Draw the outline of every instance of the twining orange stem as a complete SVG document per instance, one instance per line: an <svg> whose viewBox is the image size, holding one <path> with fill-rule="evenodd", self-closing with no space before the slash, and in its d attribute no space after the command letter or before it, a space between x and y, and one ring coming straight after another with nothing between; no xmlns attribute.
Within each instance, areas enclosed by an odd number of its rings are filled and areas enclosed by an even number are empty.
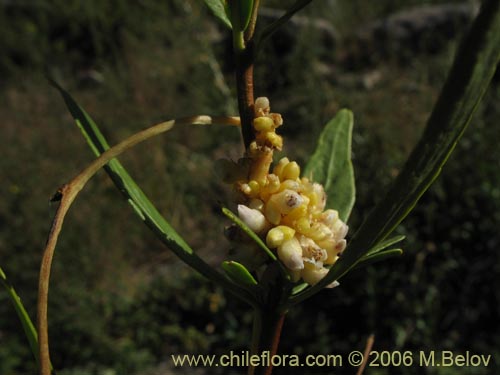
<svg viewBox="0 0 500 375"><path fill-rule="evenodd" d="M239 117L224 117L195 116L187 118L168 121L154 126L137 133L104 152L77 176L58 190L53 200L61 201L55 215L44 251L40 268L38 293L37 322L40 375L51 375L51 367L49 349L48 324L48 298L51 267L58 238L61 231L65 216L78 194L93 175L111 160L135 145L157 135L168 131L176 124L189 124L208 125L215 123L236 126L240 126Z"/></svg>

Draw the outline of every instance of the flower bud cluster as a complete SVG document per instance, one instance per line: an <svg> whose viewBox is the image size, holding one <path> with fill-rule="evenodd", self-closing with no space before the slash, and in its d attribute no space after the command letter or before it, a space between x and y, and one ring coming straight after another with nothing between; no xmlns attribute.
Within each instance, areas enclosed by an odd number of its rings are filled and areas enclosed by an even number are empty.
<svg viewBox="0 0 500 375"><path fill-rule="evenodd" d="M236 181L236 187L243 195L245 202L238 206L238 215L252 230L264 239L268 247L275 250L279 259L288 270L293 281L301 280L313 286L329 272L327 266L334 264L346 245L347 225L340 219L337 210L325 209L326 195L323 186L304 177L300 177L300 166L295 162L283 157L271 170L273 150L280 150L282 146L282 139L274 130L282 124L281 115L270 113L268 98L257 98L255 105L255 117L253 124L256 136L249 148L248 157L251 161L248 179Z"/></svg>

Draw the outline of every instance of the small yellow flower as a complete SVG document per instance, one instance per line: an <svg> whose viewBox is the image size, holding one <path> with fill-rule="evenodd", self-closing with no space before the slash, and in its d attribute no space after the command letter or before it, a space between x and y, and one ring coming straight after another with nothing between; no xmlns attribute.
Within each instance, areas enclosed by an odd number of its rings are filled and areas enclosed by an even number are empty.
<svg viewBox="0 0 500 375"><path fill-rule="evenodd" d="M282 245L286 241L292 239L295 235L295 230L287 226L281 225L269 230L266 237L266 243L269 248L276 248Z"/></svg>

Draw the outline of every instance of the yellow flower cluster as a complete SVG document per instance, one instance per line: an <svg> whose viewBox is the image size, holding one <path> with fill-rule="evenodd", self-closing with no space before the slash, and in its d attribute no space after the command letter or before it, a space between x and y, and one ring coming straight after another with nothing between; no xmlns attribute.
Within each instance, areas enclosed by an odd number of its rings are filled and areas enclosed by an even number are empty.
<svg viewBox="0 0 500 375"><path fill-rule="evenodd" d="M310 285L314 285L325 276L329 269L324 267L334 264L346 245L347 225L340 219L337 211L330 209L325 210L326 196L323 186L304 177L300 177L300 166L295 162L283 157L271 170L273 151L282 149L282 139L274 130L282 124L281 115L270 113L268 98L258 98L255 103L255 118L253 122L255 139L250 146L247 156L250 160L250 168L247 179L236 181L236 187L243 194L245 202L238 206L238 215L252 230L264 239L268 247L276 250L279 259L289 271L293 281L303 280Z"/></svg>

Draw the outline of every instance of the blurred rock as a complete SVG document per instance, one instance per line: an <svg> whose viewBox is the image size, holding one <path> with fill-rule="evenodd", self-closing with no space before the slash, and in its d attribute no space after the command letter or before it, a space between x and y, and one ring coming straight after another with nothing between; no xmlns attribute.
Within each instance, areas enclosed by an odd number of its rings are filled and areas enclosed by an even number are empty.
<svg viewBox="0 0 500 375"><path fill-rule="evenodd" d="M328 20L320 18L313 18L304 16L294 15L285 25L278 29L272 37L274 43L280 47L277 53L287 53L291 51L301 33L310 31L314 33L319 33L319 40L322 48L331 51L337 46L340 38L338 33L334 27ZM262 7L259 11L259 21L262 26L266 26L279 19L286 11Z"/></svg>
<svg viewBox="0 0 500 375"><path fill-rule="evenodd" d="M353 37L346 38L344 42L345 48L340 59L346 66L356 68L377 63L382 59L394 58L403 62L409 59L418 53L435 53L441 50L448 42L461 34L467 27L478 12L479 8L476 2L465 2L434 5L419 6L398 12L384 19L380 20L361 28Z"/></svg>

